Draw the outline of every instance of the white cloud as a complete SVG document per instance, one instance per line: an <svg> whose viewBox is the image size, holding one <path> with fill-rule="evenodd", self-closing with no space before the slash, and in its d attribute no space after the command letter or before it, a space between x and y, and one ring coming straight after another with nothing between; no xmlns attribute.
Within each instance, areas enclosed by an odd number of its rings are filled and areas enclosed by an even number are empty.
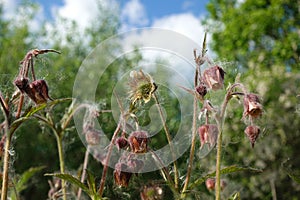
<svg viewBox="0 0 300 200"><path fill-rule="evenodd" d="M6 19L11 18L14 16L17 8L18 1L16 0L0 0L0 3L4 4L3 5L4 16Z"/></svg>
<svg viewBox="0 0 300 200"><path fill-rule="evenodd" d="M131 0L125 4L123 10L122 8L121 17L122 21L126 23L126 22L128 23L126 27L127 28L134 26L146 26L149 22L149 21L147 17L146 11L143 4L138 0Z"/></svg>

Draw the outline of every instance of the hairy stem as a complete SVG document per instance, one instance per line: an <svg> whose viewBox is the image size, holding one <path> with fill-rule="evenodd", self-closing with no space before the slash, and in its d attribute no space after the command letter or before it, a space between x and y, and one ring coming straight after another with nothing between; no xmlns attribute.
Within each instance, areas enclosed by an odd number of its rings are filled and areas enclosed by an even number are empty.
<svg viewBox="0 0 300 200"><path fill-rule="evenodd" d="M101 179L100 184L98 191L100 197L102 197L104 190L108 168L108 163L109 163L112 151L114 142L117 135L121 127L121 120L120 120L116 129L113 135L110 143L109 146L108 152L103 165L104 165Z"/></svg>
<svg viewBox="0 0 300 200"><path fill-rule="evenodd" d="M63 174L65 173L65 167L63 151L62 138L62 134L59 134L55 129L55 134L56 138L58 151L59 157L60 169L60 173ZM67 200L66 191L66 183L64 179L60 180L62 181L62 186L63 200Z"/></svg>
<svg viewBox="0 0 300 200"><path fill-rule="evenodd" d="M197 122L196 123L197 115L197 98L195 94L194 99L194 103L193 108L194 106L193 117L192 134L191 148L190 151L189 162L186 177L185 181L184 186L181 193L181 198L184 199L186 194L185 193L188 187L189 182L192 170L194 157L195 147L196 132L196 128Z"/></svg>
<svg viewBox="0 0 300 200"><path fill-rule="evenodd" d="M156 94L153 94L153 96L155 100L157 108L159 112L160 117L163 124L164 129L168 142L169 146L170 144L170 149L173 157L174 163L173 162L174 170L174 178L175 188L178 189L178 179L179 181L178 169L176 160L176 156L174 148L171 137L169 130L167 126L165 117L164 117L162 109L157 97Z"/></svg>
<svg viewBox="0 0 300 200"><path fill-rule="evenodd" d="M85 179L87 166L88 165L89 155L89 146L88 146L85 153L84 161L83 165L81 179L81 181L83 184ZM77 194L77 199L80 200L81 196L82 190L80 187Z"/></svg>
<svg viewBox="0 0 300 200"><path fill-rule="evenodd" d="M5 145L4 156L3 175L2 182L1 199L1 200L5 200L7 199L8 183L9 180L8 179L9 166L10 154L9 152L11 143L11 136L10 138L7 134Z"/></svg>

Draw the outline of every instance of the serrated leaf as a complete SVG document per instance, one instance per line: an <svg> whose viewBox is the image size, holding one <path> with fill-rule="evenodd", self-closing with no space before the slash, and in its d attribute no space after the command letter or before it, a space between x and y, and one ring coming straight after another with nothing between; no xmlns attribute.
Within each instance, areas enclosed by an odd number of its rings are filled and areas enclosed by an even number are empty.
<svg viewBox="0 0 300 200"><path fill-rule="evenodd" d="M92 190L91 192L88 187L77 178L69 174L64 174L56 173L54 174L45 174L45 176L54 176L69 182L74 185L80 188L90 196L90 197L93 196Z"/></svg>
<svg viewBox="0 0 300 200"><path fill-rule="evenodd" d="M29 179L34 176L37 172L40 172L43 168L44 170L45 166L41 166L39 167L33 167L29 169L22 174L15 187L17 192L18 193L25 189L26 187L26 185Z"/></svg>
<svg viewBox="0 0 300 200"><path fill-rule="evenodd" d="M233 172L247 171L255 173L261 173L262 171L263 170L259 169L248 167L228 166L230 167L226 167L220 170L222 171L220 172L222 175L226 174L235 173ZM195 182L191 184L190 188L194 188L194 187L203 183L206 179L215 177L216 176L216 172L212 172L194 181Z"/></svg>

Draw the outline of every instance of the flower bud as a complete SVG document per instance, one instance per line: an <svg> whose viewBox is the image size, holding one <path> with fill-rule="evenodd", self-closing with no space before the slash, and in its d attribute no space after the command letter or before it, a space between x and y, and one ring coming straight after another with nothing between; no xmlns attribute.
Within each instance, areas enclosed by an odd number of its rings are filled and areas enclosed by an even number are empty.
<svg viewBox="0 0 300 200"><path fill-rule="evenodd" d="M196 91L198 95L199 94L200 97L202 100L207 93L207 88L205 84L204 83L200 83L200 85L196 87Z"/></svg>
<svg viewBox="0 0 300 200"><path fill-rule="evenodd" d="M145 153L147 150L147 144L149 140L148 135L149 134L145 131L136 131L131 133L128 139L128 141L132 151L135 153Z"/></svg>
<svg viewBox="0 0 300 200"><path fill-rule="evenodd" d="M115 144L117 146L118 150L123 149L124 149L129 145L127 139L124 137L120 137L116 139Z"/></svg>
<svg viewBox="0 0 300 200"><path fill-rule="evenodd" d="M258 96L255 94L249 93L251 94L245 94L243 104L244 102L244 111L243 116L250 116L252 118L256 118L262 115L263 110L262 109L262 105L260 104L260 100Z"/></svg>
<svg viewBox="0 0 300 200"><path fill-rule="evenodd" d="M206 188L211 191L211 190L215 190L216 180L215 178L208 178L205 182ZM226 186L227 184L225 180L221 179L220 182L220 186L222 191Z"/></svg>
<svg viewBox="0 0 300 200"><path fill-rule="evenodd" d="M253 149L254 147L255 142L258 137L260 133L260 128L258 126L252 125L250 126L249 126L244 130L246 131L244 131L247 136L249 139L251 143Z"/></svg>
<svg viewBox="0 0 300 200"><path fill-rule="evenodd" d="M205 124L207 125L203 125L198 129L201 145L200 149L201 148L203 147L205 143L208 143L209 145L209 147L214 147L216 143L218 135L218 129L216 125L212 124Z"/></svg>
<svg viewBox="0 0 300 200"><path fill-rule="evenodd" d="M222 89L224 84L224 79L225 71L220 67L216 65L217 66L211 67L209 68L204 71L203 74L202 80L206 85L209 89L215 90Z"/></svg>

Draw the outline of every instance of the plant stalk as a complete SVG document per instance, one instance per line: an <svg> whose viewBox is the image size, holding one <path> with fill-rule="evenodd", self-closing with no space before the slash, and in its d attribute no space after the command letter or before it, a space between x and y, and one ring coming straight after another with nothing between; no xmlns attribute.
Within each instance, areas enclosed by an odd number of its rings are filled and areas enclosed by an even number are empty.
<svg viewBox="0 0 300 200"><path fill-rule="evenodd" d="M9 167L10 153L9 153L11 142L11 136L10 138L7 134L5 143L4 158L3 174L2 185L1 196L1 200L7 200L8 184L9 180L8 179Z"/></svg>
<svg viewBox="0 0 300 200"><path fill-rule="evenodd" d="M60 169L60 173L63 174L65 173L65 167L63 151L62 140L62 134L59 134L55 129L55 134L56 138L58 151L59 157ZM67 200L66 191L66 182L63 178L61 181L62 181L62 186L63 200Z"/></svg>
<svg viewBox="0 0 300 200"><path fill-rule="evenodd" d="M117 135L121 127L121 121L119 121L118 125L113 135L110 143L109 146L108 152L105 160L103 165L104 165L101 179L100 184L98 191L100 198L102 197L104 190L108 168L108 163L109 163L112 151L114 142Z"/></svg>
<svg viewBox="0 0 300 200"><path fill-rule="evenodd" d="M89 146L88 146L85 153L84 161L83 165L81 179L81 181L83 184L85 179L87 166L88 165L89 155ZM82 191L82 190L80 187L77 194L77 200L80 200L81 195Z"/></svg>
<svg viewBox="0 0 300 200"><path fill-rule="evenodd" d="M170 149L173 157L174 163L173 162L174 170L174 179L175 189L178 189L178 179L179 181L178 169L177 165L175 152L171 137L169 130L166 123L166 120L163 114L161 106L156 95L157 94L153 94L153 96L155 100L157 108L159 112L160 117L163 124L164 129L168 142L169 146L170 144Z"/></svg>

